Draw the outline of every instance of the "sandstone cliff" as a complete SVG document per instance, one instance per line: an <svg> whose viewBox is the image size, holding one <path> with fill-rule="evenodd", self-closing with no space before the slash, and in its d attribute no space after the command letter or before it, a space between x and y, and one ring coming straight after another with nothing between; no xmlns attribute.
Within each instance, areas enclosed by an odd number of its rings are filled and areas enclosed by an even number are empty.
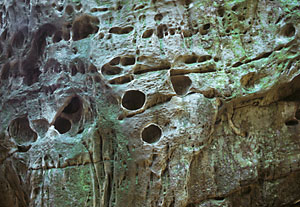
<svg viewBox="0 0 300 207"><path fill-rule="evenodd" d="M294 0L81 0L1 0L0 8L0 207L81 207L85 206L104 207L232 207L300 206L300 50L300 1Z"/></svg>

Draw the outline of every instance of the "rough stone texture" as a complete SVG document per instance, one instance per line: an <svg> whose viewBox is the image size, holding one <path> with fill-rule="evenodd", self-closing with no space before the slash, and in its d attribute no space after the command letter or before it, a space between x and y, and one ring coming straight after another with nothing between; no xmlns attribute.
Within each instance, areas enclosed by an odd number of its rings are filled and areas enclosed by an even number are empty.
<svg viewBox="0 0 300 207"><path fill-rule="evenodd" d="M61 207L69 206L138 207L184 207L295 206L300 205L300 105L300 52L300 4L298 0L182 0L178 1L164 0L58 0L5 0L0 2L0 199L0 207L50 206Z"/></svg>

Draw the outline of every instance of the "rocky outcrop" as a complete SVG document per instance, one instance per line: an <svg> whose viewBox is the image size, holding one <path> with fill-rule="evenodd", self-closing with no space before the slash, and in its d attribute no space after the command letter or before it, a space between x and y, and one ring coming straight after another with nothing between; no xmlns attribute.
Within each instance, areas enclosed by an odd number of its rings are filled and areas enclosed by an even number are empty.
<svg viewBox="0 0 300 207"><path fill-rule="evenodd" d="M300 202L300 144L299 140L300 120L299 97L300 93L299 48L300 27L299 2L295 0L243 0L213 1L205 0L97 1L64 0L58 1L3 0L0 4L0 207L23 206L133 206L196 207L217 206L297 206Z"/></svg>

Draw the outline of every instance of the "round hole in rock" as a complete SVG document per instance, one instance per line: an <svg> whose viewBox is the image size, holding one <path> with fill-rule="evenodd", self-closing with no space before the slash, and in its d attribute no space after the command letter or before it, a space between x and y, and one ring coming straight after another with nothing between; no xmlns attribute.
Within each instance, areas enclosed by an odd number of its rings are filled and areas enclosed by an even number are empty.
<svg viewBox="0 0 300 207"><path fill-rule="evenodd" d="M67 114L71 114L75 113L80 110L81 106L81 102L79 98L77 97L73 97L68 105L64 108L63 112Z"/></svg>
<svg viewBox="0 0 300 207"><path fill-rule="evenodd" d="M208 24L203 25L203 29L206 30L208 30L210 27L210 23L206 23Z"/></svg>
<svg viewBox="0 0 300 207"><path fill-rule="evenodd" d="M282 35L286 36L287 37L293 37L295 35L296 31L295 26L294 28L293 24L290 23L286 25L282 28Z"/></svg>
<svg viewBox="0 0 300 207"><path fill-rule="evenodd" d="M159 141L160 138L162 134L162 130L158 126L154 124L150 124L150 125L144 128L142 132L142 139L143 141L148 143L151 144L156 142Z"/></svg>
<svg viewBox="0 0 300 207"><path fill-rule="evenodd" d="M71 129L71 122L67 119L60 117L58 117L55 121L54 126L57 131L61 134L63 134L67 132Z"/></svg>
<svg viewBox="0 0 300 207"><path fill-rule="evenodd" d="M177 95L183 95L187 93L192 83L191 79L188 77L183 75L180 75L176 76L171 76L171 80L174 90L175 91Z"/></svg>
<svg viewBox="0 0 300 207"><path fill-rule="evenodd" d="M293 126L298 125L299 121L298 123L298 120L294 119L290 120L289 120L285 122L285 125L288 126Z"/></svg>
<svg viewBox="0 0 300 207"><path fill-rule="evenodd" d="M11 122L8 128L9 135L12 137L13 137L17 144L24 145L29 144L27 143L35 142L37 138L37 133L35 132L31 129L29 121L27 117L19 117L21 118L17 118L12 121Z"/></svg>
<svg viewBox="0 0 300 207"><path fill-rule="evenodd" d="M130 110L136 110L142 108L145 102L146 97L144 93L140 91L136 90L129 90L128 92L127 90L123 96L122 101L122 106L127 109Z"/></svg>

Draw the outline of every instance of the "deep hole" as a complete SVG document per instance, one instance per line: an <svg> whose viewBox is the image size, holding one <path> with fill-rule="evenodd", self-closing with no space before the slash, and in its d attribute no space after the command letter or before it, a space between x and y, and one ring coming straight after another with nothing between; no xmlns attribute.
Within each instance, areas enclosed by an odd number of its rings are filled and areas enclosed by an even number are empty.
<svg viewBox="0 0 300 207"><path fill-rule="evenodd" d="M142 136L142 140L146 142L151 144L156 142L159 141L160 138L162 133L160 128L157 126L153 124L150 125L143 129Z"/></svg>
<svg viewBox="0 0 300 207"><path fill-rule="evenodd" d="M22 145L18 145L20 146L17 146L18 150L18 152L27 152L31 147L31 145L26 146Z"/></svg>
<svg viewBox="0 0 300 207"><path fill-rule="evenodd" d="M262 58L266 58L270 56L273 52L272 50L271 52L267 52L262 54L260 57Z"/></svg>
<svg viewBox="0 0 300 207"><path fill-rule="evenodd" d="M237 5L234 5L232 8L233 11L236 11L238 7Z"/></svg>
<svg viewBox="0 0 300 207"><path fill-rule="evenodd" d="M10 124L8 128L9 135L17 142L15 143L22 145L27 143L36 141L37 137L37 136L36 132L33 131L30 126L29 121L27 117L20 117L22 118L17 118L13 120Z"/></svg>
<svg viewBox="0 0 300 207"><path fill-rule="evenodd" d="M225 197L215 197L215 200L221 201L225 199Z"/></svg>
<svg viewBox="0 0 300 207"><path fill-rule="evenodd" d="M58 8L57 6L57 10L60 12L65 8L63 6L59 6Z"/></svg>
<svg viewBox="0 0 300 207"><path fill-rule="evenodd" d="M206 23L208 24L203 25L203 29L206 30L208 30L210 27L210 23Z"/></svg>
<svg viewBox="0 0 300 207"><path fill-rule="evenodd" d="M218 62L220 59L217 57L215 57L213 58L215 62Z"/></svg>
<svg viewBox="0 0 300 207"><path fill-rule="evenodd" d="M134 65L135 63L135 57L122 57L121 60L121 65L126 66L130 65Z"/></svg>
<svg viewBox="0 0 300 207"><path fill-rule="evenodd" d="M221 8L218 8L217 12L220 17L223 17L225 12L225 9L223 7L219 7Z"/></svg>
<svg viewBox="0 0 300 207"><path fill-rule="evenodd" d="M188 91L192 83L191 79L189 77L181 75L177 75L179 76L171 76L171 81L174 89L176 93L176 94L181 95L185 95Z"/></svg>
<svg viewBox="0 0 300 207"><path fill-rule="evenodd" d="M140 108L144 105L146 97L144 93L140 91L136 90L128 90L130 91L126 91L122 99L122 106L127 109L130 110L136 110Z"/></svg>
<svg viewBox="0 0 300 207"><path fill-rule="evenodd" d="M285 122L285 125L289 126L293 126L298 125L298 120L294 119L290 120L289 120Z"/></svg>
<svg viewBox="0 0 300 207"><path fill-rule="evenodd" d="M63 113L70 114L75 113L80 110L81 106L81 102L79 98L77 97L73 97L68 105L64 108Z"/></svg>
<svg viewBox="0 0 300 207"><path fill-rule="evenodd" d="M300 120L300 109L298 109L295 114L295 118L298 120Z"/></svg>
<svg viewBox="0 0 300 207"><path fill-rule="evenodd" d="M56 130L59 130L57 131L61 134L63 134L67 132L71 129L71 122L68 120L64 118L60 117L58 117L55 121L54 126Z"/></svg>
<svg viewBox="0 0 300 207"><path fill-rule="evenodd" d="M77 133L77 134L81 134L84 130L85 129L80 129Z"/></svg>
<svg viewBox="0 0 300 207"><path fill-rule="evenodd" d="M172 29L169 29L169 33L172 35L176 34L175 33L175 29L174 28L170 28Z"/></svg>
<svg viewBox="0 0 300 207"><path fill-rule="evenodd" d="M294 24L289 23L291 24L288 24L283 27L283 35L287 37L291 37L295 35L296 30L294 26L292 25Z"/></svg>
<svg viewBox="0 0 300 207"><path fill-rule="evenodd" d="M143 9L145 6L145 5L141 5L134 8L135 12L137 10Z"/></svg>

